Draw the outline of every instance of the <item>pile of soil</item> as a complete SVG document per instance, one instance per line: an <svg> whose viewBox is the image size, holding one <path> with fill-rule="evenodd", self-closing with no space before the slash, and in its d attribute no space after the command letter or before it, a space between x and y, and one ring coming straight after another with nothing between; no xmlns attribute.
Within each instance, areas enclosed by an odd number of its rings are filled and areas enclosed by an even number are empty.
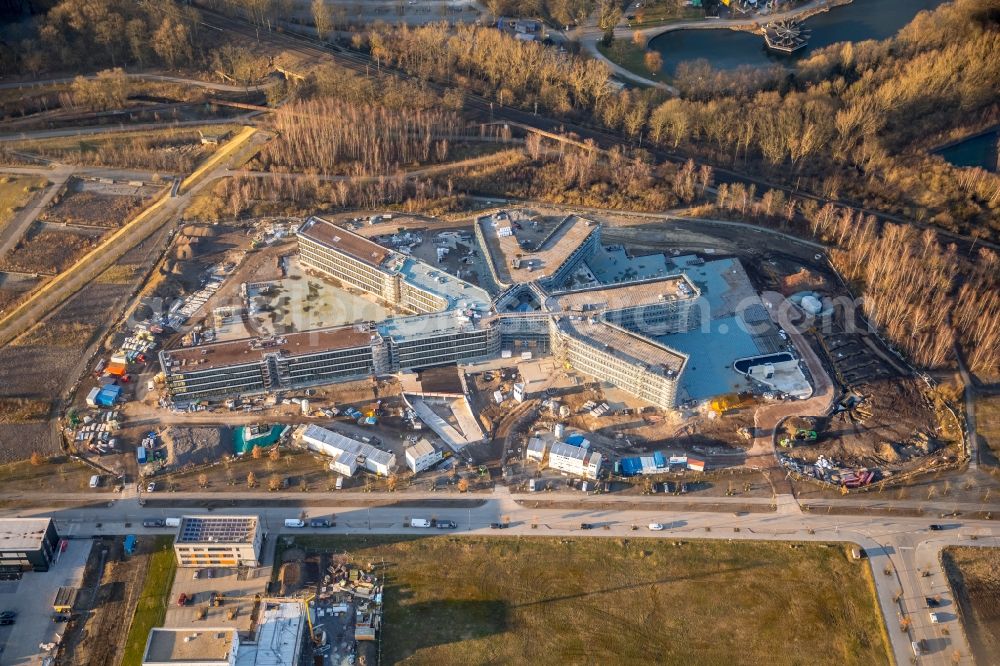
<svg viewBox="0 0 1000 666"><path fill-rule="evenodd" d="M180 427L174 426L165 431L162 436L167 449L167 465L171 467L180 468L205 464L216 461L231 453L231 430L226 427Z"/></svg>

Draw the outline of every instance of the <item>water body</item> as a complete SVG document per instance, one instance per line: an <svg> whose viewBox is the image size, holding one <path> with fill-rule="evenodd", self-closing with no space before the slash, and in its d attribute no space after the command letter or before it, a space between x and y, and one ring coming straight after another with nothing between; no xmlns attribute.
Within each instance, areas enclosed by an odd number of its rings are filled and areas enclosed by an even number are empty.
<svg viewBox="0 0 1000 666"><path fill-rule="evenodd" d="M722 29L703 29L679 30L666 33L652 40L649 46L663 55L665 71L672 73L679 62L704 58L714 67L720 69L733 69L742 65L763 66L774 64L789 65L812 51L835 43L847 41L881 40L892 36L922 10L934 9L945 0L854 0L851 4L835 8L806 20L803 25L812 31L807 47L790 56L773 53L767 50L762 36L754 33Z"/></svg>
<svg viewBox="0 0 1000 666"><path fill-rule="evenodd" d="M981 167L989 171L997 172L1000 167L998 153L1000 138L1000 131L976 136L936 152L953 165L961 167Z"/></svg>

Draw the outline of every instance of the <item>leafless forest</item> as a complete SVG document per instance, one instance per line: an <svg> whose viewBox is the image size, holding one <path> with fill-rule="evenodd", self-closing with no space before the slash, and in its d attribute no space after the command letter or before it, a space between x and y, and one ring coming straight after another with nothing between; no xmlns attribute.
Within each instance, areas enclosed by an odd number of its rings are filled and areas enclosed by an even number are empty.
<svg viewBox="0 0 1000 666"><path fill-rule="evenodd" d="M446 111L390 110L377 106L346 103L334 98L324 98L284 106L274 114L274 123L280 138L269 143L262 153L261 162L269 168L315 169L318 173L390 174L401 165L444 161L449 157L449 143L467 133L466 126L458 114Z"/></svg>

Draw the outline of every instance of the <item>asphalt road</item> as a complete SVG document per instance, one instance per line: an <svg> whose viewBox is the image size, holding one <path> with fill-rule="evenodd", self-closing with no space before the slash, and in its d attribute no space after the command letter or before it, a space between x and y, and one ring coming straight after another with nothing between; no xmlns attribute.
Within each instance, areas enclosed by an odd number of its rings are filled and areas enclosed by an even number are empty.
<svg viewBox="0 0 1000 666"><path fill-rule="evenodd" d="M832 541L858 544L864 548L870 560L878 598L897 664L911 663L911 640L924 639L928 653L919 659L919 664L972 664L971 654L940 564L940 550L947 545L1000 546L1000 528L987 521L952 521L944 531L931 531L925 518L846 516L803 514L792 496L777 496L777 512L740 515L730 513L623 509L540 509L524 505L538 496L509 494L501 487L479 507L457 509L406 507L342 507L306 506L305 510L267 507L231 509L232 513L260 515L267 532L407 534L421 533L419 529L405 526L410 517L429 517L454 520L460 528L454 533L499 536L567 536L597 538L636 536L656 538ZM28 510L3 510L2 515L54 515L60 534L83 539L97 534L160 533L167 531L141 528L142 519L177 516L192 510L169 508L161 501L156 508L139 506L135 497L82 507ZM308 518L336 515L336 529L284 529L283 519L300 517L303 513ZM932 625L924 597L940 594L944 600L940 610L940 623ZM909 632L901 632L898 619L901 612L912 620ZM509 521L509 529L491 530L491 523ZM650 531L647 526L654 521L667 527L661 532ZM593 529L581 529L584 522L597 526ZM952 660L956 650L962 656L958 663ZM439 534L438 530L426 530L426 535ZM610 500L601 497L602 507Z"/></svg>

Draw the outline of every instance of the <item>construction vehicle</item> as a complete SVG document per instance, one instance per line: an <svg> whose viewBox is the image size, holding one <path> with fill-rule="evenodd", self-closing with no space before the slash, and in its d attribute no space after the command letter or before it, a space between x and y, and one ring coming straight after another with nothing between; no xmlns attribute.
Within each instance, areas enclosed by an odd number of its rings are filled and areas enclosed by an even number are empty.
<svg viewBox="0 0 1000 666"><path fill-rule="evenodd" d="M308 595L302 599L305 608L310 638L315 646L319 644L314 628L310 606L310 602L314 600L317 595L313 593Z"/></svg>
<svg viewBox="0 0 1000 666"><path fill-rule="evenodd" d="M795 439L802 441L816 441L817 437L817 431L811 430L799 429L796 434Z"/></svg>

